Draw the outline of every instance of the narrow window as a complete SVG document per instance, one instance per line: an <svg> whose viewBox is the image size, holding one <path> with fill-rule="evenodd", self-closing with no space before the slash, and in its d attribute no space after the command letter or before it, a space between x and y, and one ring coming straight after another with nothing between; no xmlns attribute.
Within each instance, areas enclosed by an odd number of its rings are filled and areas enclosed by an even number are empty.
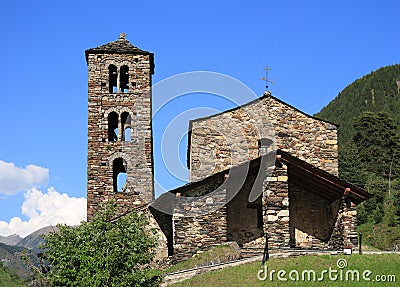
<svg viewBox="0 0 400 287"><path fill-rule="evenodd" d="M118 81L118 77L117 68L116 66L111 64L108 69L109 69L109 93L117 93L118 91L117 83Z"/></svg>
<svg viewBox="0 0 400 287"><path fill-rule="evenodd" d="M126 172L120 172L117 177L117 191L120 192L125 192L126 190L126 188L127 174Z"/></svg>
<svg viewBox="0 0 400 287"><path fill-rule="evenodd" d="M125 129L124 132L124 139L122 139L126 142L130 142L131 140L131 127L130 129L129 127Z"/></svg>
<svg viewBox="0 0 400 287"><path fill-rule="evenodd" d="M108 116L108 141L111 142L116 142L118 139L118 114L115 112L111 112Z"/></svg>
<svg viewBox="0 0 400 287"><path fill-rule="evenodd" d="M128 66L125 65L121 67L120 72L120 91L121 93L125 93L129 92L129 70Z"/></svg>
<svg viewBox="0 0 400 287"><path fill-rule="evenodd" d="M259 141L259 156L263 156L267 154L269 152L269 148L273 142L271 139L267 138L261 138Z"/></svg>
<svg viewBox="0 0 400 287"><path fill-rule="evenodd" d="M121 122L122 126L121 126L123 134L122 135L122 140L126 142L130 142L131 140L131 117L129 113L127 112L123 112L121 115Z"/></svg>
<svg viewBox="0 0 400 287"><path fill-rule="evenodd" d="M114 192L120 192L125 191L126 187L127 177L127 165L125 161L121 158L115 158L113 162L113 188Z"/></svg>

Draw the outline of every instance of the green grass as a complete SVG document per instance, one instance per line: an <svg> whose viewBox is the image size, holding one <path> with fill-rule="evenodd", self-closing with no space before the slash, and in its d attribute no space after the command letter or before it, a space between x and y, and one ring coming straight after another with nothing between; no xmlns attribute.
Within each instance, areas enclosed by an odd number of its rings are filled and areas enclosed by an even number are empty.
<svg viewBox="0 0 400 287"><path fill-rule="evenodd" d="M202 286L234 287L239 286L324 286L336 286L340 287L351 286L398 286L400 279L400 254L364 255L355 254L350 256L338 255L309 256L305 257L273 259L267 262L268 274L272 270L285 270L287 273L285 277L288 281L285 282L278 280L275 273L272 282L269 277L264 281L257 280L257 273L261 268L261 263L259 262L228 268L218 271L201 274L183 282L170 285L174 287L185 286L197 287ZM330 267L332 270L341 270L345 271L350 270L358 270L361 276L364 271L368 270L372 271L371 282L362 281L362 277L359 282L342 280L330 281L327 273L323 280L318 282L310 281L300 281L296 282L289 280L288 273L292 270L296 270L301 276L301 272L305 270L315 270L318 278L323 270L329 270ZM396 282L372 282L376 275L396 275ZM338 259L346 259L348 266L343 269L339 269L337 266Z"/></svg>
<svg viewBox="0 0 400 287"><path fill-rule="evenodd" d="M383 222L376 224L372 222L367 223L363 224L358 227L358 231L363 233L363 243L370 246L373 246L379 249L391 251L395 245L400 246L400 230L399 226L391 227L388 226Z"/></svg>
<svg viewBox="0 0 400 287"><path fill-rule="evenodd" d="M366 251L382 251L382 250L370 245L363 244L362 246L362 250L363 252Z"/></svg>
<svg viewBox="0 0 400 287"><path fill-rule="evenodd" d="M224 262L231 261L228 258L234 255L235 251L231 246L227 245L218 245L205 252L199 254L189 259L176 264L172 266L167 269L162 271L162 273L167 273L179 271L201 266L208 265L211 261L215 262L216 261Z"/></svg>
<svg viewBox="0 0 400 287"><path fill-rule="evenodd" d="M0 287L26 287L27 285L17 278L17 276L9 272L2 268L0 268Z"/></svg>

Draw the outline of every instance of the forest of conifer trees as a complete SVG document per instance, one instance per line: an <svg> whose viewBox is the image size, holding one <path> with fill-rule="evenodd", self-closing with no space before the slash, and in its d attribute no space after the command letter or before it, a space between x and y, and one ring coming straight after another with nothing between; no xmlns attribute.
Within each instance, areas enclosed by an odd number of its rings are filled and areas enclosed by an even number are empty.
<svg viewBox="0 0 400 287"><path fill-rule="evenodd" d="M359 231L363 233L368 244L384 250L391 250L400 248L400 230L399 226L400 208L400 64L391 66L384 67L357 80L348 86L330 103L319 112L316 117L333 122L339 125L338 135L339 143L339 173L341 178L365 188L369 192L374 195L371 199L357 206Z"/></svg>

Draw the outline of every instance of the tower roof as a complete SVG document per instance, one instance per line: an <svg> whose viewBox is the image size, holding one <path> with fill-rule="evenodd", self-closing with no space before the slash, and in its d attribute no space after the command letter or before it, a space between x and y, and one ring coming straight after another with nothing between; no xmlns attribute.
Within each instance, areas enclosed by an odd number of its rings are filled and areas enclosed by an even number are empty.
<svg viewBox="0 0 400 287"><path fill-rule="evenodd" d="M119 37L116 41L110 42L104 45L99 46L95 48L91 48L85 51L86 61L87 61L89 53L90 54L102 54L106 53L113 54L146 54L153 55L153 53L139 49L139 48L133 45L126 39L126 35L125 33L121 33Z"/></svg>

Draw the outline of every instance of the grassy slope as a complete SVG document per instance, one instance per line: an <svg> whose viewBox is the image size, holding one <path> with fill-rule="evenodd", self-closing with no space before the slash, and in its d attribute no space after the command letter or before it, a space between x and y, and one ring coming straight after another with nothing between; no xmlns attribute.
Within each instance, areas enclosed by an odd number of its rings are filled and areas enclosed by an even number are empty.
<svg viewBox="0 0 400 287"><path fill-rule="evenodd" d="M16 276L9 273L4 270L5 269L0 268L0 287L26 287L27 285L25 284L16 277Z"/></svg>
<svg viewBox="0 0 400 287"><path fill-rule="evenodd" d="M191 258L183 261L171 266L167 269L162 271L162 273L169 273L193 268L207 265L211 265L210 261L215 263L224 262L228 262L234 259L227 259L231 257L235 254L235 250L231 246L227 245L221 245L214 247L207 251Z"/></svg>
<svg viewBox="0 0 400 287"><path fill-rule="evenodd" d="M278 270L282 269L287 271L296 270L300 273L304 270L315 270L319 276L321 270L328 270L330 266L333 269L340 270L336 265L337 259L347 259L348 267L342 270L357 270L361 273L365 270L370 270L374 273L369 278L373 278L377 275L396 275L396 282L368 282L362 281L358 282L348 281L330 281L326 275L325 280L318 282L297 282L289 281L283 282L276 279L263 281L257 280L257 273L260 269L261 263L256 263L233 267L218 271L206 273L192 278L186 281L172 285L173 287L184 286L190 286L194 287L201 286L216 286L220 287L253 286L336 286L340 287L351 286L398 286L400 279L400 254L384 254L382 255L356 255L346 256L342 255L338 256L316 256L293 258L275 259L271 259L267 264L269 271L273 269Z"/></svg>

